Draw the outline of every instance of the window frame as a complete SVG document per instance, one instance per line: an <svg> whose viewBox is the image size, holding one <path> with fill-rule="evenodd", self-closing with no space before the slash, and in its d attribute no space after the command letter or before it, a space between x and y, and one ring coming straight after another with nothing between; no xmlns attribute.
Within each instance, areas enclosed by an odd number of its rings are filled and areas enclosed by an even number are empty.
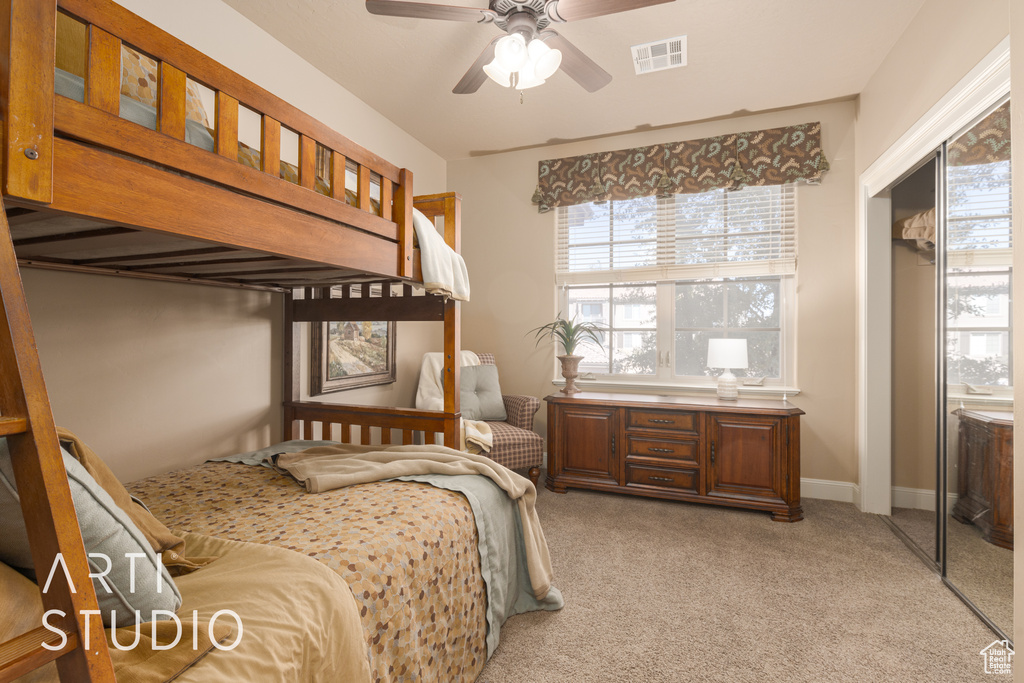
<svg viewBox="0 0 1024 683"><path fill-rule="evenodd" d="M709 276L707 263L700 263L694 269L695 277L677 277L686 266L670 266L661 273L670 276L638 281L628 277L635 274L613 269L616 244L613 237L616 226L609 220L608 269L585 271L584 277L573 277L571 247L581 243L570 239L570 232L576 222L570 213L571 207L557 207L554 219L559 248L555 256L558 309L571 316L570 290L608 288L608 321L612 322L615 287L651 284L655 287L656 317L655 340L655 373L648 375L594 371L581 364L581 380L595 388L691 389L713 391L717 382L717 373L699 376L676 374L676 283L723 283L745 280L776 280L779 284L779 354L780 376L776 378L744 378L744 371L736 372L743 392L786 395L800 393L796 386L796 292L797 288L796 259L796 188L792 185L783 185L778 196L780 221L779 233L783 241L788 237L794 241L789 259L778 274L768 260L729 261L711 265L717 275ZM656 198L655 208L658 267L667 266L665 243L677 244L675 196ZM736 228L726 220L719 235L724 246L736 236ZM615 349L607 343L604 350L608 360L607 369L614 370ZM722 216L729 215L728 193L724 193L725 202L720 208ZM614 199L608 210L614 216ZM620 332L619 328L613 326L609 333Z"/></svg>

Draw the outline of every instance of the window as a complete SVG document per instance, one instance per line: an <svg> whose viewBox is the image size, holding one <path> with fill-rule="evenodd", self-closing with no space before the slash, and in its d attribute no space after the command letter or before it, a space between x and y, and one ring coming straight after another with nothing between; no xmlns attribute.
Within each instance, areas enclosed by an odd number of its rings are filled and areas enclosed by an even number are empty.
<svg viewBox="0 0 1024 683"><path fill-rule="evenodd" d="M1009 389L1011 385L1013 329L1011 298L1013 283L1011 218L1012 214L1010 161L947 166L947 250L946 309L947 383Z"/></svg>
<svg viewBox="0 0 1024 683"><path fill-rule="evenodd" d="M792 384L786 339L792 322L785 302L791 297L796 264L795 193L792 185L632 199L561 207L557 210L558 246L556 280L561 287L563 311L582 320L603 323L608 329L602 350L590 345L582 349L581 371L596 375L641 381L704 382L717 373L706 368L708 339L718 337L747 338L749 368L735 371L738 376L764 378L767 384Z"/></svg>

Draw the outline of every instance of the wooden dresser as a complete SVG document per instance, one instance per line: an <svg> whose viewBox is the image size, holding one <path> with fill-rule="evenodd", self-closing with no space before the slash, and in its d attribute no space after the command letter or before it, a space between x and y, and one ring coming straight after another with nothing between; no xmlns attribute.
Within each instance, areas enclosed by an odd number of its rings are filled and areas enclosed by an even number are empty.
<svg viewBox="0 0 1024 683"><path fill-rule="evenodd" d="M782 400L757 400L721 401L714 397L709 398L584 392L570 395L560 393L548 396L548 473L546 487L562 494L570 487L769 511L775 521L795 522L803 519L800 498L800 416L804 411Z"/></svg>
<svg viewBox="0 0 1024 683"><path fill-rule="evenodd" d="M981 530L985 540L995 545L1013 550L1013 412L958 409L954 413L959 419L959 433L957 459L958 467L958 499L953 508L952 517L963 523L976 525Z"/></svg>

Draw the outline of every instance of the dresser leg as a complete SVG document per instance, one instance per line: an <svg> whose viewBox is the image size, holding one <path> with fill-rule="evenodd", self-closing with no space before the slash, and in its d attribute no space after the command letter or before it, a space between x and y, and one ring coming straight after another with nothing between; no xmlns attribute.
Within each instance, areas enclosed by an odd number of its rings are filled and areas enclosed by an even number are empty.
<svg viewBox="0 0 1024 683"><path fill-rule="evenodd" d="M781 522L795 522L803 520L802 508L801 506L797 506L784 511L776 511L771 513L771 517L772 521Z"/></svg>
<svg viewBox="0 0 1024 683"><path fill-rule="evenodd" d="M557 493L565 494L567 492L567 488L563 485L556 484L554 479L549 476L545 478L545 486L547 489Z"/></svg>

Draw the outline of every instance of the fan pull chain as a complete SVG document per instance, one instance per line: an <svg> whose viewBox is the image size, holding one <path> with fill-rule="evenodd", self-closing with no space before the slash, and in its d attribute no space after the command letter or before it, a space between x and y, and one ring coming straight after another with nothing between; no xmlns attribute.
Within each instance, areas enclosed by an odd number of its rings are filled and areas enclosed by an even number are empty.
<svg viewBox="0 0 1024 683"><path fill-rule="evenodd" d="M521 105L524 104L524 91L520 91L520 103Z"/></svg>

